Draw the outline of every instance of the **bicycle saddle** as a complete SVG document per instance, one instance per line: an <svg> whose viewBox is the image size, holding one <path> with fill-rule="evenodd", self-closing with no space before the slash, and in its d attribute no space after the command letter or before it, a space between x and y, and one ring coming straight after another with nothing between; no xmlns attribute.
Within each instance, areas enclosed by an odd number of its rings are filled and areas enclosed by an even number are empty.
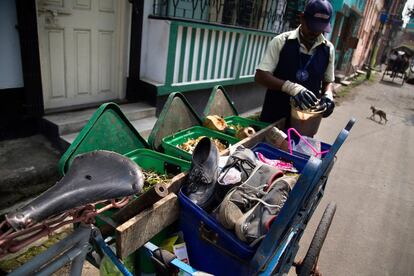
<svg viewBox="0 0 414 276"><path fill-rule="evenodd" d="M100 150L79 155L74 159L70 168L65 176L53 186L22 208L6 215L6 219L14 229L21 229L31 224L39 222L53 215L57 215L65 211L91 203L128 196L142 192L143 185L144 181L142 172L139 166L131 160L121 155L114 152Z"/></svg>

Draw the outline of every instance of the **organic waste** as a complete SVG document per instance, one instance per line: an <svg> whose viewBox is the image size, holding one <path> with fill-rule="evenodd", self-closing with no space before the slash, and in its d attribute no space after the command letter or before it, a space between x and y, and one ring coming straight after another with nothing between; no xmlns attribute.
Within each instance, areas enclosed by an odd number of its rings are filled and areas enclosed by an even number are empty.
<svg viewBox="0 0 414 276"><path fill-rule="evenodd" d="M228 127L231 129L235 130L237 132L242 129L245 128L240 124L228 124Z"/></svg>
<svg viewBox="0 0 414 276"><path fill-rule="evenodd" d="M192 154L195 148L198 143L204 136L202 136L195 139L189 139L184 143L180 145L176 146L179 148ZM215 144L216 145L219 152L224 150L228 147L225 145L217 139L213 138L210 138Z"/></svg>
<svg viewBox="0 0 414 276"><path fill-rule="evenodd" d="M170 180L174 177L171 175L163 174L161 175L153 171L149 170L143 170L144 178L145 179L144 184L143 191L145 192L152 188L152 187L158 183L163 183L168 184L172 181Z"/></svg>
<svg viewBox="0 0 414 276"><path fill-rule="evenodd" d="M210 129L219 131L223 131L228 127L227 124L223 118L217 115L211 115L207 116L202 125Z"/></svg>
<svg viewBox="0 0 414 276"><path fill-rule="evenodd" d="M236 132L236 138L243 139L247 137L253 136L256 132L255 131L252 127L248 127L240 129Z"/></svg>

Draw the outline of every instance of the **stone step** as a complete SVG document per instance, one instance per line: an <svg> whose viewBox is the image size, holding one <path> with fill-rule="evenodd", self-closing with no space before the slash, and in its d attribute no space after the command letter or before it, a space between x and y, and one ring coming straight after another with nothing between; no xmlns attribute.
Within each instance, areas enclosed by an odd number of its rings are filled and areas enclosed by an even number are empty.
<svg viewBox="0 0 414 276"><path fill-rule="evenodd" d="M352 82L350 81L346 81L344 80L340 82L341 84L345 86L349 86Z"/></svg>
<svg viewBox="0 0 414 276"><path fill-rule="evenodd" d="M345 78L346 81L351 80L351 81L355 79L357 76L358 78L358 74L356 73L354 73Z"/></svg>
<svg viewBox="0 0 414 276"><path fill-rule="evenodd" d="M335 73L335 82L338 83L339 83L345 79L347 77L343 74L337 73Z"/></svg>
<svg viewBox="0 0 414 276"><path fill-rule="evenodd" d="M157 119L157 117L153 116L149 116L151 117L148 117L136 120L130 121L131 123L138 132L143 138L147 140ZM60 136L62 146L66 149L67 148L71 145L77 136L78 136L79 132L76 132L64 135Z"/></svg>
<svg viewBox="0 0 414 276"><path fill-rule="evenodd" d="M43 117L46 124L53 128L57 129L57 133L60 136L64 135L71 134L78 132L86 125L97 108L92 108L84 110L78 111L64 112L56 114L47 115ZM132 103L120 105L122 111L130 121L133 121L148 117L154 116L156 111L155 107L153 107L145 103L140 102L138 103Z"/></svg>

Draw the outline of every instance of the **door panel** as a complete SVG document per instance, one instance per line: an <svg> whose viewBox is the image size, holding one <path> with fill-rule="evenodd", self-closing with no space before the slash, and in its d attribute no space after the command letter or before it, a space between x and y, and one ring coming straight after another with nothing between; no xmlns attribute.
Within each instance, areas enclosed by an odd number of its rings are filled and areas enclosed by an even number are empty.
<svg viewBox="0 0 414 276"><path fill-rule="evenodd" d="M75 30L75 49L76 67L75 65L77 83L76 90L77 94L89 94L91 90L91 65L92 61L91 60L92 56L91 55L91 30Z"/></svg>
<svg viewBox="0 0 414 276"><path fill-rule="evenodd" d="M53 30L47 30L47 38L50 66L50 77L51 85L50 90L51 94L51 98L59 98L66 97L65 74L66 76L65 67L66 69L64 57L65 41L64 30L55 29Z"/></svg>
<svg viewBox="0 0 414 276"><path fill-rule="evenodd" d="M125 33L128 28L122 20L122 14L127 8L127 1L101 0L37 0L39 40L43 90L45 109L56 108L105 101L122 97L125 91L119 78L125 78L126 70L115 70L115 68L123 68L126 61L119 58L122 51L126 51L126 43L120 41L126 37Z"/></svg>
<svg viewBox="0 0 414 276"><path fill-rule="evenodd" d="M112 71L111 73L112 65L112 59L107 57L111 57L111 53L113 53L112 47L113 43L113 32L109 31L99 31L99 46L100 44L99 51L99 93L106 93L110 92L111 88L111 79Z"/></svg>

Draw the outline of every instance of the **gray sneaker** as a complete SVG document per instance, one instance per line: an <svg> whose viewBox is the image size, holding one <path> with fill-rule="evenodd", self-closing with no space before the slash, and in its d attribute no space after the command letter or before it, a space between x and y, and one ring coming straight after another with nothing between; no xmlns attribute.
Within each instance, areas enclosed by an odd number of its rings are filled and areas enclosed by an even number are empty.
<svg viewBox="0 0 414 276"><path fill-rule="evenodd" d="M271 224L279 213L287 199L290 192L297 181L297 177L293 176L283 176L273 181L270 187L265 192L267 193L262 197L250 198L251 202L255 202L255 205L248 211L240 216L239 217L235 224L235 231L238 238L253 245L260 241L266 234L269 231Z"/></svg>
<svg viewBox="0 0 414 276"><path fill-rule="evenodd" d="M257 163L256 157L253 151L249 149L242 146L239 146L234 153L230 155L218 178L217 184L218 183L215 196L218 202L222 202L223 199L230 190L235 187L246 181L256 167ZM230 184L226 183L225 177L230 175L232 168L240 172L240 181Z"/></svg>
<svg viewBox="0 0 414 276"><path fill-rule="evenodd" d="M240 185L235 187L227 193L219 207L218 218L221 224L228 229L234 229L236 222L258 202L250 200L253 198L261 198L266 194L265 190L268 185L269 179L274 179L283 176L282 171L272 166L261 163L253 170L249 178L245 182Z"/></svg>
<svg viewBox="0 0 414 276"><path fill-rule="evenodd" d="M218 181L220 182L231 168L234 168L241 172L241 183L247 180L247 179L255 168L257 164L256 157L253 151L249 149L242 146L239 146L234 153L230 155L226 164L223 168L220 174Z"/></svg>

